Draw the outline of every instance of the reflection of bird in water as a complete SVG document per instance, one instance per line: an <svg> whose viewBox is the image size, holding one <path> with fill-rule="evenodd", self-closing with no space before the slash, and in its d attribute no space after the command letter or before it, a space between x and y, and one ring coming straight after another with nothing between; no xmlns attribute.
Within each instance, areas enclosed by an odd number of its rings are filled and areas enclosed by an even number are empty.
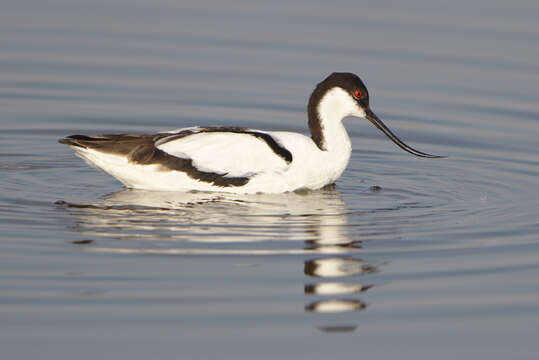
<svg viewBox="0 0 539 360"><path fill-rule="evenodd" d="M439 157L417 151L405 144L389 130L370 108L368 91L362 81L357 75L349 73L333 73L316 87L309 99L308 114L311 137L291 132L272 132L236 127L194 127L147 135L131 134L87 136L74 134L59 141L75 149L78 155L90 164L112 175L128 187L148 190L185 191L193 190L238 193L279 193L301 189L319 189L334 182L341 176L349 161L352 149L350 139L341 121L348 116L366 118L401 148L417 156L426 157Z"/></svg>
<svg viewBox="0 0 539 360"><path fill-rule="evenodd" d="M127 189L107 196L94 204L61 204L76 220L76 230L86 236L135 240L124 246L124 242L88 241L78 242L90 251L118 253L184 255L196 254L201 255L266 255L297 254L318 256L304 262L304 274L315 280L304 285L304 292L311 300L304 307L305 311L313 313L334 313L364 310L367 304L356 298L339 298L346 295L354 297L368 290L373 285L356 282L356 277L377 272L377 267L352 256L360 250L360 242L349 239L347 209L339 191L331 187L323 190L296 193L244 195L216 193L206 193L156 192ZM350 325L321 326L327 332L350 331ZM296 246L289 246L291 241L296 242ZM335 322L327 317L324 322ZM157 241L160 247L152 246ZM322 281L330 277L333 281ZM346 278L345 282L338 278Z"/></svg>
<svg viewBox="0 0 539 360"><path fill-rule="evenodd" d="M365 275L374 273L378 271L377 267L362 260L348 256L333 256L329 257L311 259L304 262L304 275L317 279L331 278L333 281L322 281L307 283L304 287L304 294L311 296L316 296L320 298L305 305L305 312L325 314L335 314L365 310L368 304L356 298L341 298L341 296L349 296L364 292L373 287L372 283L367 285L349 280ZM333 247L356 249L360 248L360 241L350 241L345 233L346 227L340 232L341 236L334 236L335 232L329 234L327 230L317 233L321 235L318 239L307 242L310 248L324 253L324 248ZM349 332L355 330L358 326L347 324L317 326L320 331L331 333ZM337 320L325 318L325 321L334 322ZM348 279L346 281L334 281L340 278Z"/></svg>
<svg viewBox="0 0 539 360"><path fill-rule="evenodd" d="M374 285L365 285L358 283L334 282L325 282L323 283L313 284L309 284L305 285L304 290L305 294L316 295L336 295L351 294L358 293L366 291Z"/></svg>
<svg viewBox="0 0 539 360"><path fill-rule="evenodd" d="M377 268L358 259L350 258L334 257L336 258L325 258L309 260L305 262L304 271L306 275L321 277L336 277L360 275L367 273L374 273Z"/></svg>
<svg viewBox="0 0 539 360"><path fill-rule="evenodd" d="M353 311L362 310L366 308L366 304L358 300L353 299L349 299L335 300L325 300L314 302L308 305L304 308L308 311L323 313L331 313Z"/></svg>
<svg viewBox="0 0 539 360"><path fill-rule="evenodd" d="M359 259L339 257L332 257L330 258L313 259L305 262L304 267L304 272L307 276L319 278L335 278L342 277L355 278L355 277L376 272L378 268ZM325 296L338 296L354 294L364 292L373 287L372 283L368 285L352 282L342 282L332 281L328 282L309 283L305 285L304 290L305 294L310 295ZM305 311L326 313L329 312L341 312L356 311L365 309L367 305L361 301L356 299L339 299L331 298L312 302L305 307Z"/></svg>
<svg viewBox="0 0 539 360"><path fill-rule="evenodd" d="M172 245L180 245L202 243L257 243L268 240L271 249L253 248L235 249L228 247L227 251L242 253L250 250L252 254L271 253L325 253L329 251L339 253L349 253L352 249L345 247L333 247L334 242L342 245L350 242L346 229L347 223L346 206L339 192L333 186L315 191L307 191L278 194L257 194L251 195L201 192L162 192L128 189L111 194L91 204L59 203L77 220L75 228L79 233L103 236L109 238L130 238L134 240L158 240L167 241ZM278 243L297 241L314 245L315 249L308 249L274 246Z"/></svg>

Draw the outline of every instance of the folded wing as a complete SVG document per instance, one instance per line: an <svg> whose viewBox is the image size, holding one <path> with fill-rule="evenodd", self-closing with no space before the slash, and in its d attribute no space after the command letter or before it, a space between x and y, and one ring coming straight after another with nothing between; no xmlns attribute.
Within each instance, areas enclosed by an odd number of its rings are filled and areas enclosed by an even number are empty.
<svg viewBox="0 0 539 360"><path fill-rule="evenodd" d="M202 171L222 174L227 177L249 177L260 172L278 172L286 170L292 160L292 154L285 148L269 133L251 129L224 127L198 127L194 128L182 129L167 136L159 138L155 143L156 148L172 156L192 160L193 166Z"/></svg>

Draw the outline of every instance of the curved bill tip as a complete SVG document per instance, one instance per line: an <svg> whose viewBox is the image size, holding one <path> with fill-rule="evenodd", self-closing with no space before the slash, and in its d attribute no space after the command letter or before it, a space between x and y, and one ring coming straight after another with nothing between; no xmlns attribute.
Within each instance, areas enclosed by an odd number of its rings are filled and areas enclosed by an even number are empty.
<svg viewBox="0 0 539 360"><path fill-rule="evenodd" d="M404 150L412 154L420 157L431 158L446 158L447 156L434 155L426 153L416 150L411 147L407 145L394 134L389 129L370 109L367 109L365 117L372 123L397 145Z"/></svg>

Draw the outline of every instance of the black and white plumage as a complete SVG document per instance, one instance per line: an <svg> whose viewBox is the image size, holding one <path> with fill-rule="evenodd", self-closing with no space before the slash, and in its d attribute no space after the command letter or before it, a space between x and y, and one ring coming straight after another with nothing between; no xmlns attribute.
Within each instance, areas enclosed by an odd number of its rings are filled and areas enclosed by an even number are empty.
<svg viewBox="0 0 539 360"><path fill-rule="evenodd" d="M128 187L152 190L177 191L215 191L239 193L280 193L304 188L317 189L334 182L338 179L348 164L352 150L350 140L342 121L347 116L365 117L404 150L421 157L441 157L420 152L409 147L394 135L370 109L368 91L359 77L350 73L334 73L317 85L311 96L308 105L308 114L311 137L291 132L272 132L236 127L194 127L153 134L128 134L88 136L84 135L72 135L58 141L74 148L79 156L92 165L112 175Z"/></svg>

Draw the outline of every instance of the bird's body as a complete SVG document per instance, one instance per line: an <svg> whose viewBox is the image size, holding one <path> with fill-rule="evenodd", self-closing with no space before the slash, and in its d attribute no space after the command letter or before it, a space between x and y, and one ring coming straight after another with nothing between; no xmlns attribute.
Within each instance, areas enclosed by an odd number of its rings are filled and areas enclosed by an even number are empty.
<svg viewBox="0 0 539 360"><path fill-rule="evenodd" d="M272 132L236 127L193 127L149 135L131 134L87 136L75 134L59 141L72 146L82 158L90 164L112 175L128 187L152 190L179 191L214 191L238 193L279 193L301 189L318 189L334 182L338 179L348 164L352 150L350 140L342 121L345 116L366 117L404 149L419 156L435 157L409 148L391 133L372 112L369 107L367 90L357 75L346 73L334 73L318 85L311 96L308 108L311 137L291 132Z"/></svg>

